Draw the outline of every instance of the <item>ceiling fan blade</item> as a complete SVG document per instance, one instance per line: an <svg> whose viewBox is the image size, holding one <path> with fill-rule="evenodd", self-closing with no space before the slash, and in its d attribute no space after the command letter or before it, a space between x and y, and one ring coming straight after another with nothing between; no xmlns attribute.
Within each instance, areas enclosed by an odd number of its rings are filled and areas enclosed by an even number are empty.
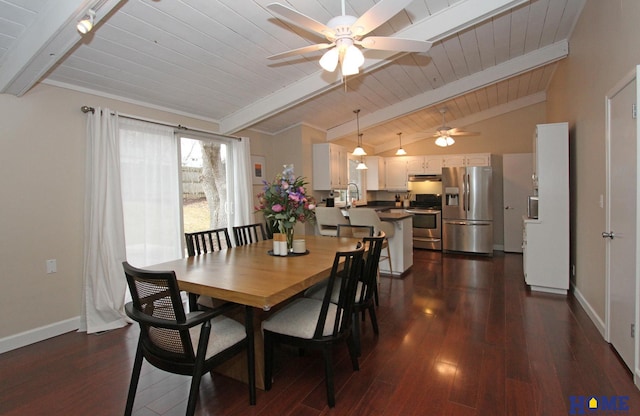
<svg viewBox="0 0 640 416"><path fill-rule="evenodd" d="M408 5L413 0L382 0L361 15L351 27L352 33L356 36L363 36L370 32L394 16Z"/></svg>
<svg viewBox="0 0 640 416"><path fill-rule="evenodd" d="M334 30L325 25L287 6L277 3L269 3L266 7L270 10L284 17L301 28L312 31L329 38L335 37Z"/></svg>
<svg viewBox="0 0 640 416"><path fill-rule="evenodd" d="M388 37L371 36L359 41L354 42L366 48L370 49L396 51L411 52L426 52L431 48L432 44L431 42L425 41Z"/></svg>
<svg viewBox="0 0 640 416"><path fill-rule="evenodd" d="M478 132L469 132L461 129L455 128L442 127L437 129L433 136L433 137L448 136L454 137L473 136L477 136L481 134Z"/></svg>
<svg viewBox="0 0 640 416"><path fill-rule="evenodd" d="M281 53L270 56L267 58L274 60L307 53L325 49L329 48L335 45L334 43L318 43L320 44L315 44L291 50Z"/></svg>
<svg viewBox="0 0 640 416"><path fill-rule="evenodd" d="M451 136L455 136L459 137L464 136L477 136L481 134L478 132L471 132L456 128L454 128L449 130L449 135Z"/></svg>

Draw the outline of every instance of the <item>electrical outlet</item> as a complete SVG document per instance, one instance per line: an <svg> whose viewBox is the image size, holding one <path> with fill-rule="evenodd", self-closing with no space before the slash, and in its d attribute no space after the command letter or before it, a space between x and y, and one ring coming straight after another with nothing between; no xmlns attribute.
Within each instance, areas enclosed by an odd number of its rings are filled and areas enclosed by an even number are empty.
<svg viewBox="0 0 640 416"><path fill-rule="evenodd" d="M57 260L55 259L48 259L50 260L46 260L46 270L47 274L57 273Z"/></svg>

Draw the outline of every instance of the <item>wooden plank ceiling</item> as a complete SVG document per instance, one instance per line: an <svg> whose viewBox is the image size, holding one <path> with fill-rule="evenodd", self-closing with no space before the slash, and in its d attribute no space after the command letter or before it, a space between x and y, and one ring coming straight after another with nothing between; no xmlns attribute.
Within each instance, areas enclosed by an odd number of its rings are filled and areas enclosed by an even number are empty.
<svg viewBox="0 0 640 416"><path fill-rule="evenodd" d="M0 92L18 95L26 94L37 81L116 98L217 122L222 133L233 133L249 127L272 135L303 122L326 131L328 140L356 139L353 109L361 108L360 125L366 145L379 152L395 147L398 132L403 132L403 144L430 137L442 121L439 109L447 106L447 125L458 127L543 100L556 62L568 55L568 39L586 0L415 0L371 34L433 41L433 47L427 53L397 54L367 50L365 66L360 74L343 81L337 75L322 71L317 63L323 51L276 61L266 59L271 55L324 40L273 15L265 6L273 0L0 0ZM281 2L322 23L341 13L341 0L282 0ZM95 29L83 38L77 33L75 23L91 8L97 8ZM359 16L381 0L346 0L346 14Z"/></svg>

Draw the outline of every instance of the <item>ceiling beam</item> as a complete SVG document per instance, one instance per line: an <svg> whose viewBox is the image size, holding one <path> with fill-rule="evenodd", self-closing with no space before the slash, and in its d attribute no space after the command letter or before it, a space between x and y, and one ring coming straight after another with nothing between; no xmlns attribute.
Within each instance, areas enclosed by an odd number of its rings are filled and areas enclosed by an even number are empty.
<svg viewBox="0 0 640 416"><path fill-rule="evenodd" d="M251 104L220 120L220 132L227 134L232 134L266 119L327 91L337 87L341 84L341 80L337 72L331 73L321 70L287 86ZM426 18L404 30L398 32L393 36L423 40L439 40L519 5L529 0L462 0L447 8ZM395 59L402 55L396 52L378 51L378 59L367 59L364 65L361 69L361 73L369 72L388 64L395 55Z"/></svg>
<svg viewBox="0 0 640 416"><path fill-rule="evenodd" d="M0 92L21 96L25 93L64 57L66 53L83 40L76 28L76 24L86 13L90 9L95 7L99 3L103 3L96 12L94 27L122 0L67 0L49 0L20 38L16 41L0 63Z"/></svg>
<svg viewBox="0 0 640 416"><path fill-rule="evenodd" d="M445 85L441 87L410 98L359 118L361 131L390 121L450 99L479 89L508 78L554 62L567 57L569 50L568 41L563 40L492 67ZM355 121L351 121L327 130L327 141L337 140L353 133L356 129Z"/></svg>

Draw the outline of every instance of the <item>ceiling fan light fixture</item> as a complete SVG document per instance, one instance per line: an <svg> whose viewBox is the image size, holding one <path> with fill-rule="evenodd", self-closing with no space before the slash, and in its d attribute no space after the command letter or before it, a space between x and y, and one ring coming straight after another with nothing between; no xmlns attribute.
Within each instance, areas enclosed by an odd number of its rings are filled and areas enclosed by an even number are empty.
<svg viewBox="0 0 640 416"><path fill-rule="evenodd" d="M82 20L78 21L77 25L77 29L82 35L89 33L92 29L94 25L95 11L90 8L85 15Z"/></svg>
<svg viewBox="0 0 640 416"><path fill-rule="evenodd" d="M440 136L435 140L435 144L438 146L442 147L446 147L448 146L446 138L442 136Z"/></svg>
<svg viewBox="0 0 640 416"><path fill-rule="evenodd" d="M455 141L452 137L448 136L441 136L436 139L435 144L441 147L445 147L453 145Z"/></svg>
<svg viewBox="0 0 640 416"><path fill-rule="evenodd" d="M352 44L347 46L344 52L341 69L343 76L354 75L359 73L359 69L364 63L364 57L360 49Z"/></svg>
<svg viewBox="0 0 640 416"><path fill-rule="evenodd" d="M339 59L339 52L337 48L332 48L324 53L319 62L321 67L325 70L329 72L334 72L337 67Z"/></svg>

